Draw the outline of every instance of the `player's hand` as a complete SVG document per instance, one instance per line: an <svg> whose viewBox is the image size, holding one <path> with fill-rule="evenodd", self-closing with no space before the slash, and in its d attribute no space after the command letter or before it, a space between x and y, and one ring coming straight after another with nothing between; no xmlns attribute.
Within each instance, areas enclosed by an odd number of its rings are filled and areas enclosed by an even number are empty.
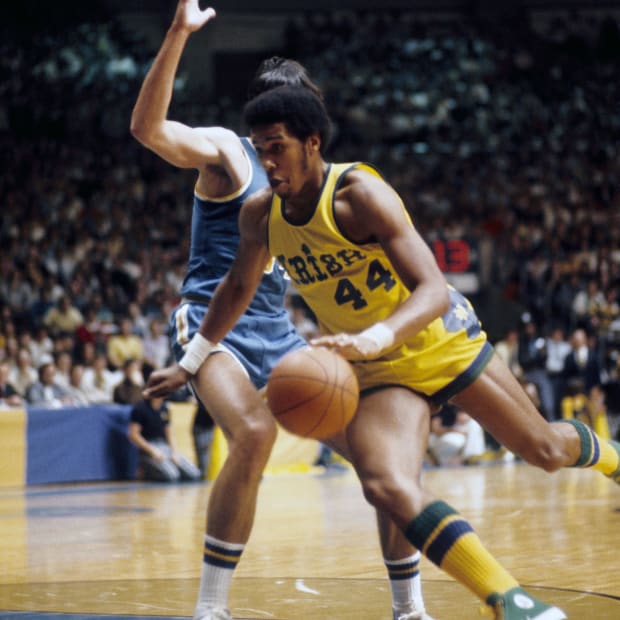
<svg viewBox="0 0 620 620"><path fill-rule="evenodd" d="M373 359L380 356L382 351L374 340L365 337L360 334L351 334L341 333L330 335L317 337L310 340L310 345L324 347L334 351L350 361L369 359Z"/></svg>
<svg viewBox="0 0 620 620"><path fill-rule="evenodd" d="M146 388L143 391L143 397L148 398L165 397L184 386L190 378L189 373L177 364L152 372L148 380Z"/></svg>
<svg viewBox="0 0 620 620"><path fill-rule="evenodd" d="M165 459L165 455L162 451L158 449L154 449L152 455L152 456L156 461L160 463L164 461Z"/></svg>
<svg viewBox="0 0 620 620"><path fill-rule="evenodd" d="M174 23L179 26L185 28L191 32L195 32L204 26L205 24L216 16L216 12L212 7L208 7L203 10L199 5L199 0L179 0L174 19Z"/></svg>

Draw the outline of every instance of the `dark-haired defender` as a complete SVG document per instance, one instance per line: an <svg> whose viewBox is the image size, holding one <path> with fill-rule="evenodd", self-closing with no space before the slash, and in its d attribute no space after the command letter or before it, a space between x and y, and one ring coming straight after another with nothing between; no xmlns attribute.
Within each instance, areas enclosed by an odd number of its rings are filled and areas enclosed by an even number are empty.
<svg viewBox="0 0 620 620"><path fill-rule="evenodd" d="M199 332L210 350L226 334L254 291L262 267L273 255L286 270L317 318L323 335L312 343L336 350L353 362L362 392L359 408L345 435L332 443L346 445L368 501L397 524L416 547L493 609L497 620L565 620L565 612L531 597L485 548L468 522L449 505L435 498L421 485L420 472L428 436L430 408L448 400L470 413L506 447L529 462L550 472L566 466L591 467L615 480L620 472L618 444L599 439L589 428L577 422L547 424L513 376L494 353L469 302L447 284L428 247L417 232L399 196L369 164L327 164L322 155L329 133L329 118L320 100L304 89L283 87L261 94L247 105L245 118L271 187L247 200L240 215L241 241L232 269L217 290Z"/></svg>
<svg viewBox="0 0 620 620"><path fill-rule="evenodd" d="M275 423L257 389L265 385L270 369L284 353L306 344L296 333L282 304L286 286L283 270L273 263L263 269L256 293L236 325L217 349L221 354L211 356L199 371L195 360L200 350L186 345L200 343L194 336L218 283L225 275L235 255L239 239L238 215L242 202L253 192L268 185L266 176L249 141L222 127L192 128L166 118L172 94L175 72L188 37L215 16L213 9L200 10L197 0L181 0L161 48L144 82L132 115L132 132L139 141L175 166L199 170L195 188L189 263L181 292L184 300L171 317L171 328L174 352L179 364L152 374L152 379L165 386L164 395L186 383L191 376L194 391L226 435L229 456L212 488L207 513L207 526L201 582L195 616L201 620L217 620L231 618L227 608L230 582L252 528L259 482L276 436ZM390 579L394 617L400 620L431 619L424 614L418 567L419 555L402 536L394 536L394 528L390 521L380 517L383 550ZM273 58L263 62L249 88L251 96L284 83L298 85L320 96L320 91L300 64L291 60Z"/></svg>

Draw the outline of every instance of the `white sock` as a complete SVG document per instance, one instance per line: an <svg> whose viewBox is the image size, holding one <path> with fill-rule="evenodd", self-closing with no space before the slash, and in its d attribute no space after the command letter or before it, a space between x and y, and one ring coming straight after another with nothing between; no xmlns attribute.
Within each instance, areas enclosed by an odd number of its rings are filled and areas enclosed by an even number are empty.
<svg viewBox="0 0 620 620"><path fill-rule="evenodd" d="M205 534L205 544L200 584L197 604L194 618L198 619L209 609L214 607L227 608L230 586L233 574L243 552L245 545L241 544L222 541Z"/></svg>
<svg viewBox="0 0 620 620"><path fill-rule="evenodd" d="M395 611L406 611L412 608L412 603L415 609L421 611L425 609L422 593L419 566L421 555L419 551L411 556L398 560L384 560L388 573L392 596L392 606Z"/></svg>

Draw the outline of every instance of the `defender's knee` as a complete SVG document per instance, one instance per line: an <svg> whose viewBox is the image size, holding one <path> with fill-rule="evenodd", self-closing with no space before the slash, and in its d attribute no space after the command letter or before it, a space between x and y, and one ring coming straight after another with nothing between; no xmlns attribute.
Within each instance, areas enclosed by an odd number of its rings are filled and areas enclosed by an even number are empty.
<svg viewBox="0 0 620 620"><path fill-rule="evenodd" d="M229 439L229 453L235 454L252 466L264 466L270 455L277 436L277 428L273 417L267 411L263 412L256 412L252 415L243 416L235 426Z"/></svg>

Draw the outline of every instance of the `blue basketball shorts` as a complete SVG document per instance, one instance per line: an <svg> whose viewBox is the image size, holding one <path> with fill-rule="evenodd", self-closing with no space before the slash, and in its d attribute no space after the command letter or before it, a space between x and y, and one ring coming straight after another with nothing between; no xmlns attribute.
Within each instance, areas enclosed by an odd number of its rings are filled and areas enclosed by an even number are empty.
<svg viewBox="0 0 620 620"><path fill-rule="evenodd" d="M279 314L263 317L242 315L235 326L219 344L216 351L221 351L230 355L239 362L256 388L260 389L265 386L272 370L283 355L293 350L307 346L307 342L297 333L285 310ZM183 355L184 348L197 330L208 308L208 304L191 301L184 301L174 309L170 318L170 337L173 353L178 362Z"/></svg>

